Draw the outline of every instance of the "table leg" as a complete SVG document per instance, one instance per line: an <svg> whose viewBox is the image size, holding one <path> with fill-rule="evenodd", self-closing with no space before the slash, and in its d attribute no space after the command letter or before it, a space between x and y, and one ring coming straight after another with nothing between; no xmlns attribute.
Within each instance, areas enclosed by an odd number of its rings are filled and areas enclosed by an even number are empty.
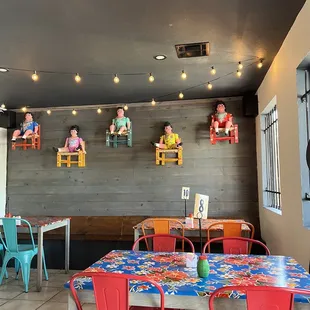
<svg viewBox="0 0 310 310"><path fill-rule="evenodd" d="M40 292L42 287L42 262L43 244L43 234L42 227L38 227L38 244L37 265L37 291Z"/></svg>
<svg viewBox="0 0 310 310"><path fill-rule="evenodd" d="M70 252L70 219L67 219L67 223L65 227L65 272L67 273L69 272L69 268Z"/></svg>
<svg viewBox="0 0 310 310"><path fill-rule="evenodd" d="M134 229L134 243L138 238L139 240L139 229ZM137 251L139 251L139 245L138 243L135 249Z"/></svg>

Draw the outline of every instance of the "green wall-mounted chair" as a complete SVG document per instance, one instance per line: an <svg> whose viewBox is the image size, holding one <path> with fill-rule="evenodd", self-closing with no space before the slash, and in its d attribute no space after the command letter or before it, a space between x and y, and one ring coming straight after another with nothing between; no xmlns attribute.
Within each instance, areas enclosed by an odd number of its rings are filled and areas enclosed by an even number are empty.
<svg viewBox="0 0 310 310"><path fill-rule="evenodd" d="M30 276L30 272L31 262L34 256L38 254L38 247L35 245L31 226L29 222L23 219L9 218L1 218L3 224L4 240L0 234L0 237L6 251L4 257L2 268L0 275L0 285L1 285L6 271L6 267L9 261L13 258L15 258L15 266L17 274L21 266L23 280L25 288L25 292L28 292L28 288ZM28 226L31 239L31 244L18 244L17 232L16 221L20 220L22 224L26 224ZM42 255L45 279L48 280L48 275L45 262L44 249Z"/></svg>

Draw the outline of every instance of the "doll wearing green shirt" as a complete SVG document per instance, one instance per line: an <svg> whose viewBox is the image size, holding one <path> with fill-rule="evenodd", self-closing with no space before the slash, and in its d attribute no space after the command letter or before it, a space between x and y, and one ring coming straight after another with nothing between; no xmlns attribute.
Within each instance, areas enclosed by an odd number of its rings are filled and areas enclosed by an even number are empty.
<svg viewBox="0 0 310 310"><path fill-rule="evenodd" d="M122 107L118 107L117 110L117 117L112 120L112 124L110 127L110 131L112 135L116 131L118 135L120 135L125 131L129 130L130 128L130 120L129 118L124 116L124 110Z"/></svg>

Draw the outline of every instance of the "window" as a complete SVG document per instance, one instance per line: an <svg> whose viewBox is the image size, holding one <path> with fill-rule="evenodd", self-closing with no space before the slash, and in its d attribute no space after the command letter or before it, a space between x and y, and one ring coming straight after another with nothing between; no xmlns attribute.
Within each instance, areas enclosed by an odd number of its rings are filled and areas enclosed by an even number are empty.
<svg viewBox="0 0 310 310"><path fill-rule="evenodd" d="M281 214L281 204L280 181L279 147L278 115L277 108L275 103L276 99L274 98L267 107L267 111L264 112L261 117L262 142L263 184L264 193L263 196L263 203L265 207L277 213Z"/></svg>

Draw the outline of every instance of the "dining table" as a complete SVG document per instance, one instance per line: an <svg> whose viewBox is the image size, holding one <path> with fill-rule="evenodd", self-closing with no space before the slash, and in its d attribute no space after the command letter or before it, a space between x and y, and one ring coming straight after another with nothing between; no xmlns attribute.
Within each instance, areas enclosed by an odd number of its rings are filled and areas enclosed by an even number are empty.
<svg viewBox="0 0 310 310"><path fill-rule="evenodd" d="M206 254L210 269L208 277L202 279L198 276L196 267L186 267L186 258L189 253L177 252L153 252L143 251L113 250L86 269L85 272L99 272L120 273L144 276L159 283L165 294L165 308L171 308L195 310L203 310L208 309L209 295L218 288L231 285L238 286L244 285L271 286L291 288L310 289L310 275L294 258L285 256L249 255ZM129 301L131 306L159 307L159 294L156 288L146 282L135 281L130 281ZM246 309L245 296L242 292L234 291L227 291L216 301L218 309L225 310L239 310ZM74 281L74 286L77 290L79 298L82 303L94 303L94 293L91 277L79 277ZM310 310L310 297L295 295L295 310ZM69 288L69 282L65 282L64 287L68 289L68 309L73 310L77 309Z"/></svg>

